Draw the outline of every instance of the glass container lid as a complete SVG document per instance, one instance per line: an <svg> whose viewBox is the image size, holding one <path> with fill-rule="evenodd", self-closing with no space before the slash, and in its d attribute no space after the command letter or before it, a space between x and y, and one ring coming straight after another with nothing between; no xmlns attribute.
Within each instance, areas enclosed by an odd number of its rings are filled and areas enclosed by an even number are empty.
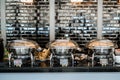
<svg viewBox="0 0 120 80"><path fill-rule="evenodd" d="M60 49L63 48L61 49L65 48L69 48L74 49L78 48L78 44L76 42L72 40L62 39L57 39L57 40L49 42L47 46L47 47L52 48L58 48Z"/></svg>
<svg viewBox="0 0 120 80"><path fill-rule="evenodd" d="M87 43L86 47L90 49L92 49L96 47L99 48L97 47L103 48L101 47L105 48L110 47L115 47L114 43L110 40L106 39L100 39L102 40L98 39L93 39L95 40L92 40L88 43Z"/></svg>
<svg viewBox="0 0 120 80"><path fill-rule="evenodd" d="M18 47L16 48L21 47L27 47L36 49L41 47L36 43L37 42L30 40L25 40L27 39L23 40L14 40L8 43L7 47L11 48L15 47L13 48Z"/></svg>

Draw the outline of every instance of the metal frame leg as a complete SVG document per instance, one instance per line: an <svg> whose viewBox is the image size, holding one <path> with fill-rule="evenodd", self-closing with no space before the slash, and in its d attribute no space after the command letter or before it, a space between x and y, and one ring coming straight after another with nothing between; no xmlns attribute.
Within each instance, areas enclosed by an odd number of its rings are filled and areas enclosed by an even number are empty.
<svg viewBox="0 0 120 80"><path fill-rule="evenodd" d="M53 56L51 52L50 59L50 67L54 66L53 65L52 62L52 58Z"/></svg>
<svg viewBox="0 0 120 80"><path fill-rule="evenodd" d="M8 54L9 66L10 68L11 66L11 59L12 53L11 53L9 54Z"/></svg>
<svg viewBox="0 0 120 80"><path fill-rule="evenodd" d="M31 60L31 67L33 67L34 61L34 59L32 53L30 54Z"/></svg>
<svg viewBox="0 0 120 80"><path fill-rule="evenodd" d="M75 55L71 54L72 60L72 67L74 67L74 56Z"/></svg>
<svg viewBox="0 0 120 80"><path fill-rule="evenodd" d="M94 67L94 52L92 55L92 67Z"/></svg>

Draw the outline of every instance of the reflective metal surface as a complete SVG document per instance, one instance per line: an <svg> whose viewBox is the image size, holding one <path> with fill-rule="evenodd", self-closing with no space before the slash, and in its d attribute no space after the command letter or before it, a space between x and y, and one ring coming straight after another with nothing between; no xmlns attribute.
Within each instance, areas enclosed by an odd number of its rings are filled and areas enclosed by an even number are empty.
<svg viewBox="0 0 120 80"><path fill-rule="evenodd" d="M77 43L71 40L63 39L60 39L56 40L52 42L49 43L47 47L49 47L51 49L52 53L59 54L71 54L71 52L73 52L76 48L76 50L80 50L80 48L79 48Z"/></svg>
<svg viewBox="0 0 120 80"><path fill-rule="evenodd" d="M96 39L92 40L88 43L87 43L86 47L90 49L99 48L106 48L115 47L115 44L110 40L106 39L98 40L100 39Z"/></svg>
<svg viewBox="0 0 120 80"><path fill-rule="evenodd" d="M36 50L41 49L37 43L33 41L29 40L15 40L11 41L9 44L8 42L7 48L10 53L8 56L9 60L9 67L13 66L20 67L24 65L32 64L30 65L33 66L34 61L34 57L33 57Z"/></svg>

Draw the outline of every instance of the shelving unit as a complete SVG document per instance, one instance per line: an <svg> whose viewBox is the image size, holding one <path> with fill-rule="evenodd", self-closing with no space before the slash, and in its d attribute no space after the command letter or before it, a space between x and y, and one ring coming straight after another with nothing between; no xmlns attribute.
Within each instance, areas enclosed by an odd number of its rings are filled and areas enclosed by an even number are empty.
<svg viewBox="0 0 120 80"><path fill-rule="evenodd" d="M6 11L6 27L7 29L6 34L7 42L8 42L15 39L19 39L20 35L21 36L24 38L34 40L44 47L47 42L49 42L50 38L50 18L49 20L50 15L49 11L50 5L49 7L50 1L48 0L34 0L34 3L28 4L26 4L19 1L21 0L7 0L5 1ZM97 13L98 15L97 10L98 7L97 6L98 0L84 0L82 3L78 4L71 3L70 0L55 0L55 23L55 30L56 28L55 35L55 39L57 39L65 36L63 35L66 33L69 34L71 39L76 41L79 45L80 46L84 47L86 43L93 39L96 39L97 37L97 28L98 30L97 23L97 18L98 20ZM119 33L120 29L120 4L118 4L117 0L103 0L103 23L102 38L107 38L112 40L115 42L116 42L116 38ZM17 31L15 27L15 25L16 27L16 22L18 22L20 27ZM64 33L60 33L59 30L60 27L64 32ZM20 33L19 31L20 29Z"/></svg>
<svg viewBox="0 0 120 80"><path fill-rule="evenodd" d="M120 12L120 4L118 4L118 0L104 0L103 5L103 24L104 28L103 26L103 30L102 34L103 32L103 37L113 40L115 42L116 42L116 38L119 33L120 29L120 23L119 25L120 18L120 14L119 16Z"/></svg>
<svg viewBox="0 0 120 80"><path fill-rule="evenodd" d="M92 39L98 38L97 37L97 0L88 0L86 1L84 0L84 2L80 4L76 4L76 5L71 3L70 0L64 1L65 0L61 0L60 5L55 5L59 8L57 9L56 10L56 27L58 27L58 29L56 31L60 28L59 27L65 31L65 33L71 34L70 35L70 37L71 39L76 41L79 45L79 46L83 46L89 41ZM56 37L56 39L62 37L64 37L64 34L63 36L60 32L60 34L58 33L57 32ZM89 3L89 1L92 2L94 3ZM59 34L58 36L57 34ZM61 34L61 37L60 35Z"/></svg>
<svg viewBox="0 0 120 80"><path fill-rule="evenodd" d="M7 42L8 42L12 40L23 38L33 40L39 43L41 47L46 47L44 46L48 41L49 43L49 1L47 0L34 0L34 3L27 4L23 3L18 0L6 0L6 26L7 30L6 34L7 38Z"/></svg>

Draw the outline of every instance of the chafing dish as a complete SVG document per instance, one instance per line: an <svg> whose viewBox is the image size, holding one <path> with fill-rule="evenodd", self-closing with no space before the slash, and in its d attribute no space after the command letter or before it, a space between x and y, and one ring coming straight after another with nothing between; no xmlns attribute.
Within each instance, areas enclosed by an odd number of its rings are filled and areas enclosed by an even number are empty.
<svg viewBox="0 0 120 80"><path fill-rule="evenodd" d="M81 50L76 42L73 41L68 39L57 39L57 40L50 42L47 44L47 47L51 49L50 50L52 54L52 63L51 61L52 65L52 66L57 63L60 63L56 65L61 65L62 67L65 66L69 66L69 63L72 67L74 64L74 60L72 59L74 59L73 55L75 50Z"/></svg>
<svg viewBox="0 0 120 80"><path fill-rule="evenodd" d="M34 56L33 58L35 50L40 50L41 48L37 43L31 40L26 40L22 39L24 40L14 40L8 43L7 48L10 53L9 56L9 65L11 68L12 64L15 66L21 67L23 63L24 65L25 61L27 65L28 62L26 61L25 60L31 59L29 61L31 62L31 66L33 66Z"/></svg>
<svg viewBox="0 0 120 80"><path fill-rule="evenodd" d="M115 45L111 40L105 39L94 39L96 40L92 40L88 43L87 43L86 47L91 50L92 50L93 54L92 52L92 66L93 66L98 63L98 64L103 66L106 65L104 66L109 65L113 65L113 57L115 46Z"/></svg>

